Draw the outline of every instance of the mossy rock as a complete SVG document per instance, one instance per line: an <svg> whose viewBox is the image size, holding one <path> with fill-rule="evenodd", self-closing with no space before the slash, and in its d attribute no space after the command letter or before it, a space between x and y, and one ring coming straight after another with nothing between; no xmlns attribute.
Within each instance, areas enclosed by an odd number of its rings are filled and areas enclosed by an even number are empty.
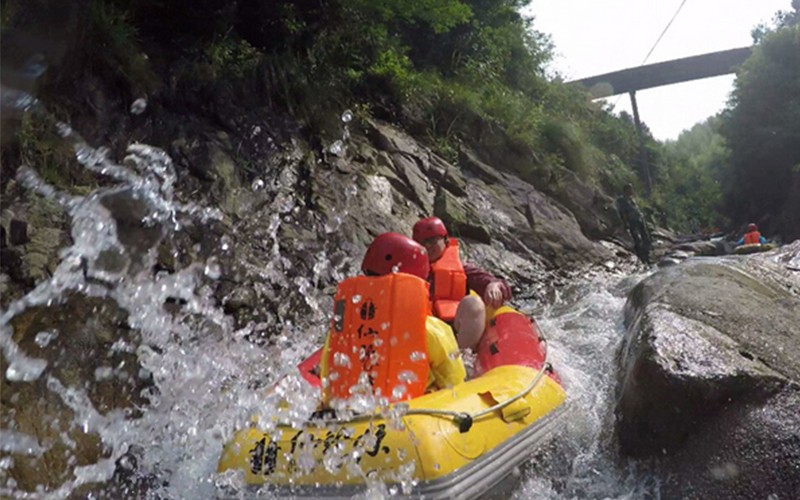
<svg viewBox="0 0 800 500"><path fill-rule="evenodd" d="M133 419L147 402L142 393L153 381L141 377L141 367L134 353L110 349L114 342L125 341L134 346L139 342L137 332L128 329L126 313L112 301L72 293L59 305L31 307L12 319L13 339L27 358L47 361L43 371L34 381L13 381L6 377L0 382L0 427L28 437L41 453L11 452L14 462L8 473L20 490L32 492L41 484L51 491L72 478L76 467L94 464L112 453L102 443L95 431L90 428L87 432L75 422L75 412L63 401L60 390L76 389L85 393L93 408L101 415L121 409ZM0 360L0 370L6 374L10 361L3 356Z"/></svg>
<svg viewBox="0 0 800 500"><path fill-rule="evenodd" d="M481 219L479 215L473 208L444 189L440 189L437 193L434 202L434 214L442 220L448 229L449 234L453 236L472 239L482 243L490 244L492 239L490 232L485 226L480 223Z"/></svg>

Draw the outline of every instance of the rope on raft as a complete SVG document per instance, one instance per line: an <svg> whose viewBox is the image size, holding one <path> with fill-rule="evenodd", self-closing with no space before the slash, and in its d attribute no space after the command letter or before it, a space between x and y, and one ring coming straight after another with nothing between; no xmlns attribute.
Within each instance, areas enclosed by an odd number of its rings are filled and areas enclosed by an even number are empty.
<svg viewBox="0 0 800 500"><path fill-rule="evenodd" d="M529 385L509 399L473 414L466 412L461 412L449 410L425 409L412 409L392 415L388 415L383 412L379 412L368 414L356 415L344 418L313 420L314 424L343 424L354 423L378 419L388 419L400 416L421 415L450 418L462 433L469 431L475 421L504 408L524 397L533 390L547 373L553 371L552 365L547 361L548 351L546 348L542 366L536 374ZM541 343L547 344L546 338L540 337Z"/></svg>

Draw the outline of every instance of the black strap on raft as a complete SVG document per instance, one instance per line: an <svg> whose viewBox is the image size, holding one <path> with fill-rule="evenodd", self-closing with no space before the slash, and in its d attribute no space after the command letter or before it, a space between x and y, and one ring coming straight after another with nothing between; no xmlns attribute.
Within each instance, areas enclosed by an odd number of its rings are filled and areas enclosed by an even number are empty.
<svg viewBox="0 0 800 500"><path fill-rule="evenodd" d="M542 367L536 374L529 385L507 400L473 414L448 410L426 409L408 409L400 414L404 416L423 415L450 418L458 426L460 433L466 433L471 429L475 420L480 419L494 412L499 411L529 394L547 373L553 373L553 366L547 359L547 349ZM328 420L316 421L315 424L339 424L390 418L381 412L370 414L352 416L348 418L335 418ZM543 338L541 342L546 342Z"/></svg>

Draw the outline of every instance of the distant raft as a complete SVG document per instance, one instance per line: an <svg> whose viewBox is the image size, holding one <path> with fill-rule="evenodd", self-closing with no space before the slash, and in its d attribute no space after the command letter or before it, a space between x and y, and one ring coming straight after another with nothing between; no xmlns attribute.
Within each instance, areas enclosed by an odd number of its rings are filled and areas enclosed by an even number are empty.
<svg viewBox="0 0 800 500"><path fill-rule="evenodd" d="M773 243L767 243L763 244L757 243L748 244L737 246L732 253L742 255L763 252L774 249L778 246Z"/></svg>
<svg viewBox="0 0 800 500"><path fill-rule="evenodd" d="M318 412L302 426L278 425L276 430L266 432L255 427L239 430L225 447L219 462L218 472L234 469L242 472L245 482L280 496L305 497L349 497L364 491L366 484L384 483L390 492L431 499L472 498L490 490L522 464L565 423L567 412L566 395L558 377L547 361L547 349L535 322L512 308L505 306L489 313L491 318L488 329L477 348L476 377L453 388L440 390L391 406L376 414L340 417L329 410ZM312 386L320 383L308 369L315 362L307 361L299 365L303 376Z"/></svg>

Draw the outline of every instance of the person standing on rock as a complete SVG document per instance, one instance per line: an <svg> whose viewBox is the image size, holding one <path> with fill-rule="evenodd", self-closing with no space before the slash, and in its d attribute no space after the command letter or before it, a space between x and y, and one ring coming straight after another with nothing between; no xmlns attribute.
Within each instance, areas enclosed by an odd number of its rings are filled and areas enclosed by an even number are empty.
<svg viewBox="0 0 800 500"><path fill-rule="evenodd" d="M470 263L462 263L458 249L458 241L454 238L450 238L443 222L438 217L429 217L420 220L413 226L413 239L426 248L430 263L430 273L428 278L433 315L453 325L460 348L475 349L486 327L486 305L497 309L513 297L511 289L505 281Z"/></svg>
<svg viewBox="0 0 800 500"><path fill-rule="evenodd" d="M645 264L650 265L650 260L651 238L643 215L634 198L634 190L631 183L624 185L623 194L616 201L616 207L621 219L625 225L633 240L635 253L640 260Z"/></svg>

